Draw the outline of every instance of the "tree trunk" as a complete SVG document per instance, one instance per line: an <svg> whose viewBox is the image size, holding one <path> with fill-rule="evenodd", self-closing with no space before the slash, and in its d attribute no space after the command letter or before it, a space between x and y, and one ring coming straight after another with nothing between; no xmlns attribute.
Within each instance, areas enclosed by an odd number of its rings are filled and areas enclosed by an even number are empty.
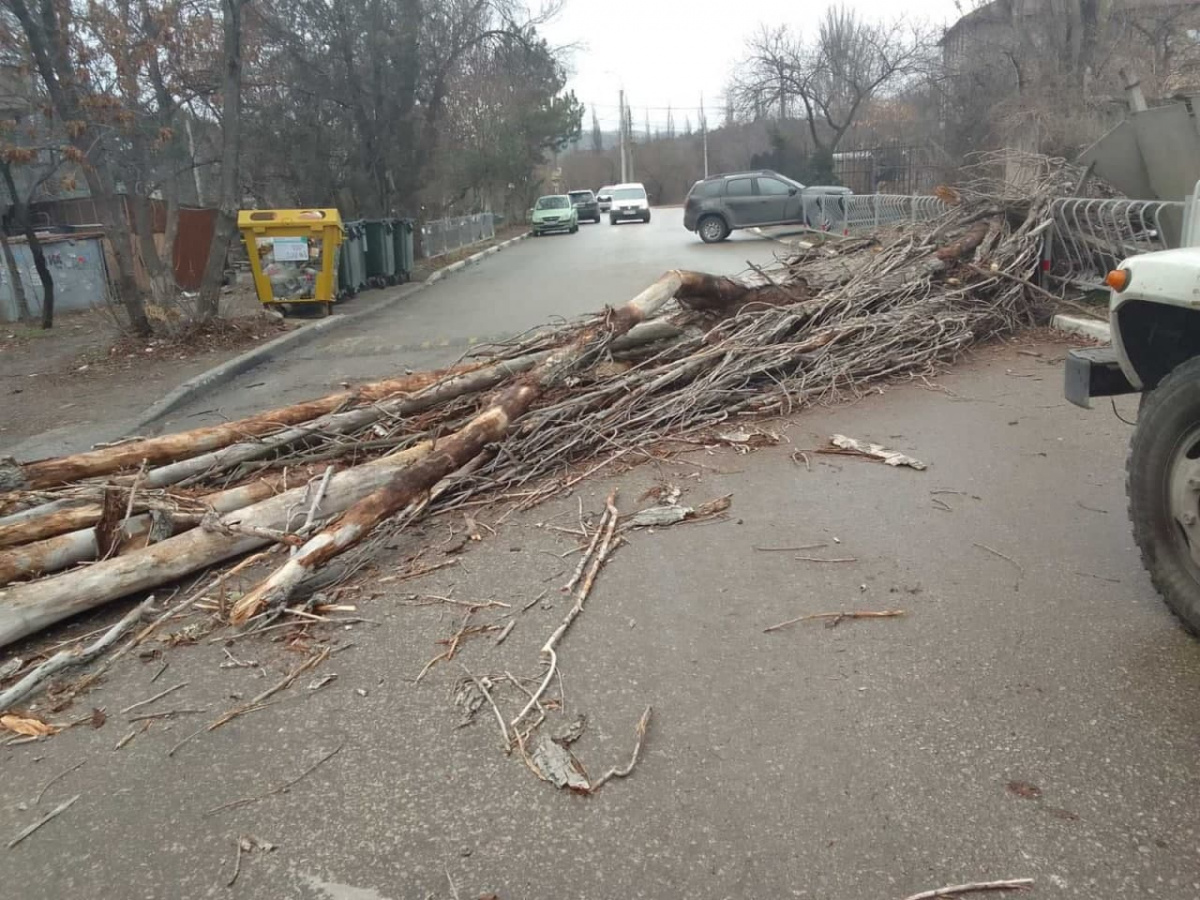
<svg viewBox="0 0 1200 900"><path fill-rule="evenodd" d="M610 347L614 338L624 335L682 292L711 290L717 280L697 273L671 270L622 307L611 312L602 323L582 330L568 346L538 356L544 357L533 372L508 388L463 428L438 443L436 450L425 459L406 470L396 472L381 488L353 504L339 519L314 537L292 558L244 596L233 607L230 618L234 623L245 621L264 608L284 603L314 569L364 539L378 523L416 502L441 480L469 463L488 445L504 441L510 424L524 415L543 392L592 358L595 352Z"/></svg>
<svg viewBox="0 0 1200 900"><path fill-rule="evenodd" d="M200 526L149 547L53 577L0 589L0 648L66 618L136 592L155 587L271 543L265 532L286 530L295 521L295 510L303 503L308 487L304 485L223 517L212 531ZM396 472L412 463L411 450L371 465L360 466L332 476L318 513L323 519L338 514L385 484ZM429 452L426 444L420 452Z"/></svg>
<svg viewBox="0 0 1200 900"><path fill-rule="evenodd" d="M53 321L55 297L55 287L52 274L46 262L41 242L27 217L25 223L25 235L43 290L41 317L41 327L45 330L52 329Z"/></svg>
<svg viewBox="0 0 1200 900"><path fill-rule="evenodd" d="M171 293L164 263L154 239L152 200L144 195L130 196L130 204L133 210L134 226L139 250L143 264L150 281L153 301L160 306L165 306L171 301Z"/></svg>
<svg viewBox="0 0 1200 900"><path fill-rule="evenodd" d="M223 98L221 176L218 212L197 304L197 315L202 322L217 317L228 248L236 233L237 223L242 96L241 72L242 68L242 44L241 31L244 0L222 0L224 25L223 40L224 74L222 89Z"/></svg>
<svg viewBox="0 0 1200 900"><path fill-rule="evenodd" d="M19 270L6 233L0 228L0 249L3 253L6 268L9 274L14 298L19 319L22 323L28 323L32 318L21 274Z"/></svg>
<svg viewBox="0 0 1200 900"><path fill-rule="evenodd" d="M31 462L20 466L12 489L39 489L136 468L144 462L152 466L192 457L228 446L246 438L270 434L288 426L306 422L357 403L374 403L392 397L422 390L446 378L467 373L481 367L476 364L412 375L363 385L318 399L264 412L244 419L177 433L125 443L73 455Z"/></svg>
<svg viewBox="0 0 1200 900"><path fill-rule="evenodd" d="M13 222L24 234L43 288L42 316L41 327L49 330L53 324L54 298L54 284L53 277L46 263L41 243L32 226L27 203L18 192L12 173L11 164L0 158L0 175L9 194L12 199L11 212ZM23 311L25 317L31 318L24 295L24 287L18 275L14 277L14 292L20 287L19 309ZM12 251L6 244L5 248L6 262Z"/></svg>

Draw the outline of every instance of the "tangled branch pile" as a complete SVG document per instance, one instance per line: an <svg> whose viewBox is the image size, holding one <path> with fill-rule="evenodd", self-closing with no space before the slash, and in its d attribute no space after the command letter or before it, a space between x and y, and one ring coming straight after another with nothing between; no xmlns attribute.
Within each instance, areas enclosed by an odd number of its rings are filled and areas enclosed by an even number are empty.
<svg viewBox="0 0 1200 900"><path fill-rule="evenodd" d="M639 452L736 417L781 413L859 393L874 382L931 375L970 345L1032 321L1039 291L1031 285L1050 196L1035 186L1018 196L977 185L948 195L953 202L942 220L877 237L798 244L778 266L743 281L673 270L627 304L572 324L537 331L478 352L457 367L385 381L223 425L107 447L74 456L27 463L0 462L0 647L83 610L160 585L268 545L291 545L292 556L228 610L231 625L271 616L317 571L348 549L423 515L473 501L508 498L532 505L582 478L578 468Z"/></svg>

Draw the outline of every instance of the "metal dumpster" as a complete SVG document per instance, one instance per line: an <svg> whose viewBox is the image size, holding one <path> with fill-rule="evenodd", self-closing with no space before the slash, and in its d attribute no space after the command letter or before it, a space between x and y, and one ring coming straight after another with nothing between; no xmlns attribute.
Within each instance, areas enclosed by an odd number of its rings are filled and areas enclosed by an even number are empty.
<svg viewBox="0 0 1200 900"><path fill-rule="evenodd" d="M394 220L387 219L365 220L367 283L374 288L397 283L395 248L393 235L394 229Z"/></svg>
<svg viewBox="0 0 1200 900"><path fill-rule="evenodd" d="M329 314L335 298L338 251L344 238L339 212L335 209L288 209L284 210L241 210L238 215L238 226L244 240L258 298L263 305L279 305L286 311L293 305L318 304L325 315Z"/></svg>
<svg viewBox="0 0 1200 900"><path fill-rule="evenodd" d="M365 236L365 228L362 219L343 224L344 240L339 258L339 293L345 292L348 296L352 296L367 287Z"/></svg>
<svg viewBox="0 0 1200 900"><path fill-rule="evenodd" d="M393 233L395 252L396 271L399 281L406 282L411 281L415 262L414 251L414 242L415 222L410 219L397 219L394 223L394 229Z"/></svg>

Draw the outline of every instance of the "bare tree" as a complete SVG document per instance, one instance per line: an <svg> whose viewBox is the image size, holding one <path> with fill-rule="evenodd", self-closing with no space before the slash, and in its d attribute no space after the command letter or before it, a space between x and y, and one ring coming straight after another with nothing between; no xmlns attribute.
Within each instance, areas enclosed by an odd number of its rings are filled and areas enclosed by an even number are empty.
<svg viewBox="0 0 1200 900"><path fill-rule="evenodd" d="M114 165L105 139L108 132L96 111L105 108L92 102L95 98L76 69L77 49L72 46L73 23L71 6L50 0L3 0L20 24L26 41L57 118L68 135L74 159L82 168L92 197L103 213L117 269L118 290L133 331L147 336L151 331L136 278L129 229L122 202L114 188Z"/></svg>
<svg viewBox="0 0 1200 900"><path fill-rule="evenodd" d="M220 295L227 251L237 231L237 214L240 203L239 176L242 123L242 32L243 10L248 0L221 0L223 17L222 138L220 191L217 217L197 303L197 315L202 322L218 316Z"/></svg>
<svg viewBox="0 0 1200 900"><path fill-rule="evenodd" d="M813 144L820 154L831 154L852 126L866 103L876 96L898 90L930 67L933 40L925 28L901 21L888 24L869 23L845 6L827 7L814 38L806 41L786 27L763 28L751 39L732 90L735 100L754 117L773 106L784 120L789 117L795 100L808 127Z"/></svg>

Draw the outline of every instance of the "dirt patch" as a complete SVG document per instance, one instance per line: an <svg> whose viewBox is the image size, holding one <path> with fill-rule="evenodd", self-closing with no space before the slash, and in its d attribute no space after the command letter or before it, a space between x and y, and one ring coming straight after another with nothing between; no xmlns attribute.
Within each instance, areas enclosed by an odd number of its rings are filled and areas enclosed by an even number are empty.
<svg viewBox="0 0 1200 900"><path fill-rule="evenodd" d="M159 336L146 340L121 334L113 327L111 319L96 311L60 315L52 331L13 325L0 327L0 449L58 427L93 422L119 422L134 417L165 393L190 378L302 323L283 323L273 317L253 316L218 321L175 337Z"/></svg>

